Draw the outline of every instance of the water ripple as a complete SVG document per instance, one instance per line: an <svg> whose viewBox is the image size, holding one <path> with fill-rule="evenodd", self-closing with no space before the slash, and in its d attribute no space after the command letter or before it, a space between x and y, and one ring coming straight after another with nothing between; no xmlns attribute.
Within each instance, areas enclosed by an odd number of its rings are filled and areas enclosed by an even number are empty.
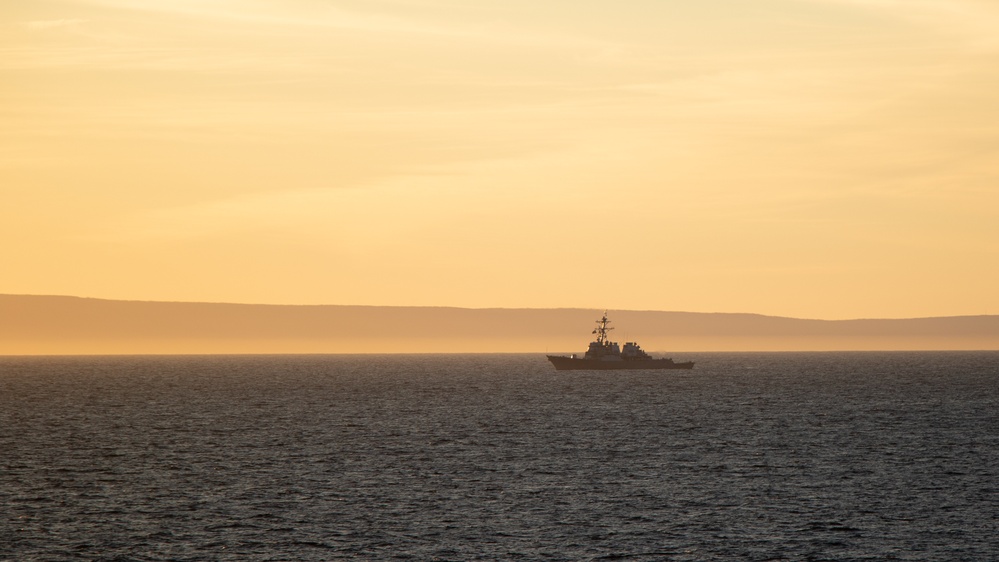
<svg viewBox="0 0 999 562"><path fill-rule="evenodd" d="M628 560L999 560L999 408L999 353L700 354L694 372L558 373L538 355L0 358L0 560Z"/></svg>

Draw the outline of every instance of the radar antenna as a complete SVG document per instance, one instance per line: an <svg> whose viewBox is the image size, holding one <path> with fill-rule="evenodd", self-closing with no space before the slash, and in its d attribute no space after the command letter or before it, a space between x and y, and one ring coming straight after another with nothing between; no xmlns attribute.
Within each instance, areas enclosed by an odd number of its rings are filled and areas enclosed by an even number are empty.
<svg viewBox="0 0 999 562"><path fill-rule="evenodd" d="M607 317L607 313L605 310L603 316L597 323L598 327L591 332L597 335L596 342L601 345L605 345L608 340L607 332L615 328L607 326L611 323Z"/></svg>

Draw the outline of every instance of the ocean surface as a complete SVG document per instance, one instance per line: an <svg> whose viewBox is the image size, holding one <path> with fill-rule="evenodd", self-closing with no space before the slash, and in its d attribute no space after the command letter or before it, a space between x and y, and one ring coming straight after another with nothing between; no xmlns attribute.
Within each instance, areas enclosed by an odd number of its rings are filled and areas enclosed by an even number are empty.
<svg viewBox="0 0 999 562"><path fill-rule="evenodd" d="M542 355L227 356L153 357L0 357L0 560L797 560L999 560L999 352L831 353L676 354L676 359L698 361L693 371L555 372Z"/></svg>

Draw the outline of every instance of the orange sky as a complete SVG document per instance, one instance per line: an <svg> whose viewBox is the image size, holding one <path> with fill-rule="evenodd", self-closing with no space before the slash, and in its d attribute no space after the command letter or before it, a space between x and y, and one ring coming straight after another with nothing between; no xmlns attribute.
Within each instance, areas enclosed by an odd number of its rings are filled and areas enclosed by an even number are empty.
<svg viewBox="0 0 999 562"><path fill-rule="evenodd" d="M526 1L424 0L36 0L0 3L0 293L61 294L118 299L487 307L564 307L743 312L814 318L903 317L999 313L999 4L991 0Z"/></svg>

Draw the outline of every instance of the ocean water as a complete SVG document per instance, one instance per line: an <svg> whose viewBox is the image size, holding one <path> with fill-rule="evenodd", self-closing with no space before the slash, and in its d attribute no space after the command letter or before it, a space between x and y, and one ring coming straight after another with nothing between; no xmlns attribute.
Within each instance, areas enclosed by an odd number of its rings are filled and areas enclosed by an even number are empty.
<svg viewBox="0 0 999 562"><path fill-rule="evenodd" d="M0 560L999 560L999 352L948 353L680 354L698 362L693 371L556 372L541 355L229 356L201 357L0 357Z"/></svg>

